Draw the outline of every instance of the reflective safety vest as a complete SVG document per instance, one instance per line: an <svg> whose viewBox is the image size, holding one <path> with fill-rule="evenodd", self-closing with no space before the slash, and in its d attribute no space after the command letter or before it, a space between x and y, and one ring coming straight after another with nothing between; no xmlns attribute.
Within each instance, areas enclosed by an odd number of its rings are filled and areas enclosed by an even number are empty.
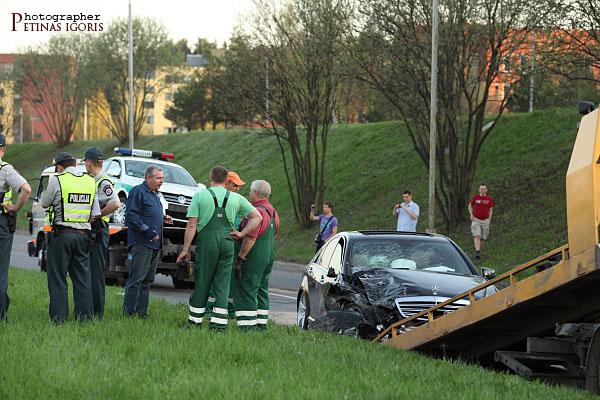
<svg viewBox="0 0 600 400"><path fill-rule="evenodd" d="M11 203L12 195L12 187L10 190L4 193L0 192L0 202L3 204L7 204ZM5 166L10 164L6 162L2 162L1 164L0 162L0 169ZM0 209L0 213L4 212L4 208L3 207Z"/></svg>
<svg viewBox="0 0 600 400"><path fill-rule="evenodd" d="M76 176L69 172L64 172L56 175L60 185L62 205L63 217L63 222L78 222L85 223L89 222L94 198L96 193L96 187L95 180L89 175L85 174L81 176Z"/></svg>
<svg viewBox="0 0 600 400"><path fill-rule="evenodd" d="M106 175L102 175L98 181L96 183L96 190L97 192L99 188L101 183L106 180L110 182L114 189L114 183L112 179L111 179ZM108 223L110 219L110 215L106 215L108 216L103 216L102 219L107 223Z"/></svg>

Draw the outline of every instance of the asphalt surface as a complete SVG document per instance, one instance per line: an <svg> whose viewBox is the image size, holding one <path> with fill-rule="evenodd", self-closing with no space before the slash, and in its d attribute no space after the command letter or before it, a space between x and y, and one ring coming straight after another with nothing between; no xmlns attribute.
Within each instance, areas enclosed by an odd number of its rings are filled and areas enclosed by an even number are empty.
<svg viewBox="0 0 600 400"><path fill-rule="evenodd" d="M276 260L270 279L270 287L269 291L270 309L269 318L279 324L292 325L296 324L296 298L301 277L303 266L298 264L278 262ZM166 300L171 303L187 303L192 290L175 289L170 277L157 273L154 283L151 287L151 295ZM10 265L19 268L38 271L37 258L27 255L27 241L32 238L25 232L17 231L14 237L11 254Z"/></svg>

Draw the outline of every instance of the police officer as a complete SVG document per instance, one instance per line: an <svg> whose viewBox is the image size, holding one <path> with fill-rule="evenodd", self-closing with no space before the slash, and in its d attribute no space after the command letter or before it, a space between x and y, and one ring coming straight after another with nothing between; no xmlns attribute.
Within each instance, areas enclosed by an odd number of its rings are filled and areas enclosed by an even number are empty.
<svg viewBox="0 0 600 400"><path fill-rule="evenodd" d="M97 218L92 224L92 229L95 234L95 239L90 254L90 261L91 283L93 307L93 312L95 316L102 317L104 312L105 296L105 283L104 272L106 264L106 259L109 240L109 233L108 222L113 211L120 207L120 201L114 189L114 183L108 176L102 173L102 169L104 157L100 149L92 147L87 150L83 159L87 172L94 178L96 185L96 195L100 208L100 212L101 218Z"/></svg>
<svg viewBox="0 0 600 400"><path fill-rule="evenodd" d="M69 311L68 304L68 287L66 277L68 272L73 284L74 314L80 321L89 319L92 314L92 298L90 284L90 277L89 256L91 241L91 228L90 219L101 214L96 195L96 184L94 178L76 169L76 161L70 153L62 152L55 157L56 168L57 174L50 178L47 189L41 194L41 205L46 208L52 205L54 213L54 221L49 240L47 271L48 287L50 299L49 312L51 320L56 323L61 323L67 320Z"/></svg>
<svg viewBox="0 0 600 400"><path fill-rule="evenodd" d="M243 242L236 242L236 248L237 254L235 266L234 294L237 323L241 331L266 330L267 326L269 306L268 290L269 286L269 280L274 260L274 242L279 226L279 216L268 200L271 192L271 188L268 182L263 180L257 180L252 183L250 191L250 197L252 204L262 215L262 221L258 228L244 237ZM241 224L242 229L246 227L248 220L244 219ZM234 231L231 236L238 237L238 232Z"/></svg>
<svg viewBox="0 0 600 400"><path fill-rule="evenodd" d="M16 212L21 209L27 200L31 192L31 187L21 175L8 163L1 160L7 149L6 137L0 133L0 322L7 320L6 314L10 301L7 291L8 287L8 270L15 226L16 222ZM19 192L18 198L15 204L11 203L13 189Z"/></svg>

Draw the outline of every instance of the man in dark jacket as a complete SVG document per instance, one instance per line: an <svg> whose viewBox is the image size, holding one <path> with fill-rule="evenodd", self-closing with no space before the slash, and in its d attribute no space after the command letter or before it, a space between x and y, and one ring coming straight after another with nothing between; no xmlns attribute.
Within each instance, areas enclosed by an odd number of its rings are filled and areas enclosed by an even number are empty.
<svg viewBox="0 0 600 400"><path fill-rule="evenodd" d="M128 278L126 284L123 305L123 315L136 315L146 319L149 299L150 286L154 281L160 250L162 246L164 223L172 224L172 217L164 215L163 207L158 192L164 181L164 175L162 169L156 165L150 165L145 172L145 182L136 186L130 191L126 206L126 214L125 218L128 226L128 247L131 259Z"/></svg>

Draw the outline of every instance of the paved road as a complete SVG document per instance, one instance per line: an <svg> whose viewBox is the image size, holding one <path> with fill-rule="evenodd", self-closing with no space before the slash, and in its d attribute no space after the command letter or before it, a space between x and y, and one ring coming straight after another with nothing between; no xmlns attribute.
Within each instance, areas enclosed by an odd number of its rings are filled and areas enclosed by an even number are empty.
<svg viewBox="0 0 600 400"><path fill-rule="evenodd" d="M301 276L301 267L293 264L276 262L270 280L270 289L269 293L270 305L270 318L279 324L294 325L296 321L296 298ZM164 275L158 274L151 288L151 294L157 297L162 298L172 303L187 303L191 290L182 290L174 288L170 277ZM37 258L29 257L27 253L27 242L31 236L18 232L15 234L11 256L10 265L24 269L35 270L39 270L37 263Z"/></svg>

